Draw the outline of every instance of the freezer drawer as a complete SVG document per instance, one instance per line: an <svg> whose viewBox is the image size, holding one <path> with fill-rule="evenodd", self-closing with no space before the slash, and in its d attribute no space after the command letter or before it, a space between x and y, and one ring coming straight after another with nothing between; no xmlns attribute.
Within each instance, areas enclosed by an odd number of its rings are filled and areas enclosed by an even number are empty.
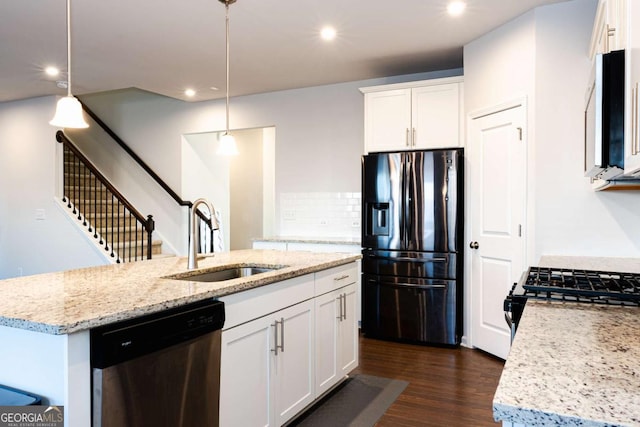
<svg viewBox="0 0 640 427"><path fill-rule="evenodd" d="M458 345L460 341L458 320L457 285L456 280L388 278L370 275L363 275L363 328L366 336L376 338L409 341L429 344Z"/></svg>
<svg viewBox="0 0 640 427"><path fill-rule="evenodd" d="M454 279L459 276L461 272L457 272L457 258L455 253L416 252L404 251L393 251L369 250L363 249L362 268L363 273L374 275L389 276L397 276L442 279Z"/></svg>

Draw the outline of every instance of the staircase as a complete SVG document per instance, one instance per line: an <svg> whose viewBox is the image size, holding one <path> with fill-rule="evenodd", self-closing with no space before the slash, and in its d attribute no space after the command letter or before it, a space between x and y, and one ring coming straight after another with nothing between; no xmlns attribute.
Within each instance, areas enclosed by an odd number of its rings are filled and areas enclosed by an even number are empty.
<svg viewBox="0 0 640 427"><path fill-rule="evenodd" d="M64 195L62 200L85 229L91 233L97 242L107 253L114 263L136 261L156 257L162 253L162 241L150 238L155 227L151 214L146 218L139 213L73 145L62 135L57 137L59 142L64 142Z"/></svg>

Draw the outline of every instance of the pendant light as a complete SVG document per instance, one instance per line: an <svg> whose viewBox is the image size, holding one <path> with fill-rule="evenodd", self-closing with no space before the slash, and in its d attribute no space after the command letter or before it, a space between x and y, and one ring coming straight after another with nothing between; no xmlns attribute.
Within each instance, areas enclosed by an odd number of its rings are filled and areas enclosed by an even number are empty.
<svg viewBox="0 0 640 427"><path fill-rule="evenodd" d="M71 90L71 23L70 0L67 0L67 5L66 9L67 15L66 19L67 27L67 96L62 98L58 101L54 118L49 123L54 126L65 128L86 128L89 126L83 116L82 107L78 99L73 96Z"/></svg>
<svg viewBox="0 0 640 427"><path fill-rule="evenodd" d="M218 0L225 4L226 28L226 131L221 137L219 147L217 153L221 155L231 156L239 154L238 153L237 145L235 139L231 134L229 128L229 82L230 78L229 67L230 62L229 57L229 5L235 3L236 0Z"/></svg>

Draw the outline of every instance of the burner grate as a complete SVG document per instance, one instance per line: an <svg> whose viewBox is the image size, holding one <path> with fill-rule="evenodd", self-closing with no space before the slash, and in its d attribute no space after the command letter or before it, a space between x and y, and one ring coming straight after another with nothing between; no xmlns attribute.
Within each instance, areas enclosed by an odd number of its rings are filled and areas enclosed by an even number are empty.
<svg viewBox="0 0 640 427"><path fill-rule="evenodd" d="M543 297L568 301L606 303L612 303L628 301L636 304L640 302L640 275L632 273L624 273L538 267L530 267L526 281L523 285L524 289L538 297Z"/></svg>

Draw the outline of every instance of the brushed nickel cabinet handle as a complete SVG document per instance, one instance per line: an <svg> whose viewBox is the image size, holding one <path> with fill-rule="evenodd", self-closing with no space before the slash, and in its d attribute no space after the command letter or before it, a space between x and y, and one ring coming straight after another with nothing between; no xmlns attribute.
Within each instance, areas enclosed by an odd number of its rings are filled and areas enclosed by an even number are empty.
<svg viewBox="0 0 640 427"><path fill-rule="evenodd" d="M412 128L412 146L415 147L416 145L416 129L414 128Z"/></svg>
<svg viewBox="0 0 640 427"><path fill-rule="evenodd" d="M640 114L638 100L640 93L640 83L636 82L636 84L633 93L633 106L632 110L633 118L633 142L631 145L631 154L634 156L640 153L640 129L638 129L638 114Z"/></svg>
<svg viewBox="0 0 640 427"><path fill-rule="evenodd" d="M284 318L281 318L280 321L276 320L273 322L275 323L270 326L274 326L274 349L271 350L276 357L278 354L278 350L284 353ZM278 325L280 325L280 334L278 332ZM279 340L281 344L277 344ZM280 340L278 338L279 334L280 336Z"/></svg>
<svg viewBox="0 0 640 427"><path fill-rule="evenodd" d="M345 279L349 278L349 275L342 275L342 276L334 278L334 281L341 281Z"/></svg>
<svg viewBox="0 0 640 427"><path fill-rule="evenodd" d="M342 313L343 306L342 301L342 294L340 294L338 300L339 298L339 312L337 317L336 318L340 321L342 321L343 314Z"/></svg>
<svg viewBox="0 0 640 427"><path fill-rule="evenodd" d="M281 344L281 348L280 346L281 352L283 352L285 351L284 338L285 334L284 325L284 318L281 318L280 324L281 328L281 338L280 336Z"/></svg>
<svg viewBox="0 0 640 427"><path fill-rule="evenodd" d="M406 128L406 135L405 140L407 148L408 147L410 146L409 137L409 128Z"/></svg>
<svg viewBox="0 0 640 427"><path fill-rule="evenodd" d="M274 349L270 350L275 353L275 356L279 355L278 354L278 323L280 323L276 320L272 326L274 327Z"/></svg>
<svg viewBox="0 0 640 427"><path fill-rule="evenodd" d="M347 295L346 293L342 295L342 301L344 306L343 313L343 320L347 320Z"/></svg>

